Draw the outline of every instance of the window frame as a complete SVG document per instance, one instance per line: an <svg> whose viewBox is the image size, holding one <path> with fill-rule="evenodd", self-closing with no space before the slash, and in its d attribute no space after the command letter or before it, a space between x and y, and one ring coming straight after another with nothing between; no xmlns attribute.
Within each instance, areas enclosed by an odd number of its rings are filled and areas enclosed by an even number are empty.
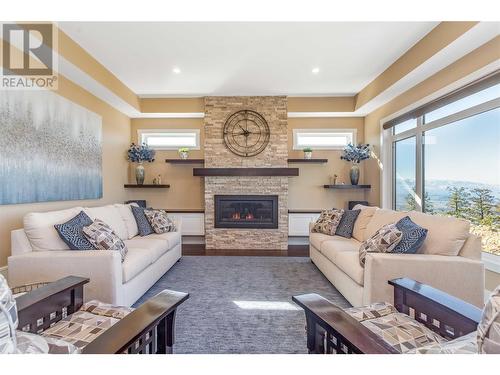
<svg viewBox="0 0 500 375"><path fill-rule="evenodd" d="M304 128L296 128L292 130L293 136L293 143L292 150L302 150L305 148L309 147L315 150L343 150L346 145L313 146L303 145L299 146L297 143L299 133L322 133L337 134L341 135L348 134L351 136L351 143L356 145L357 139L357 129L351 128L316 128L312 129Z"/></svg>
<svg viewBox="0 0 500 375"><path fill-rule="evenodd" d="M138 144L147 143L147 140L145 143L143 138L149 135L176 134L174 133L194 133L195 137L195 146L188 146L180 144L173 146L150 146L151 149L162 151L170 151L174 150L176 151L180 148L187 147L191 150L200 150L201 146L200 135L200 129L166 129L164 128L160 129L137 129Z"/></svg>

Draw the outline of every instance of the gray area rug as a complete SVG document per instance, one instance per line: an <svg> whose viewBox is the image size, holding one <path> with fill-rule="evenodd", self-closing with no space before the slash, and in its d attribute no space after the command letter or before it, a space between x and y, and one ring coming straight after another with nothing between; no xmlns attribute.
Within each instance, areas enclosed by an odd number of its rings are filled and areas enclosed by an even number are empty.
<svg viewBox="0 0 500 375"><path fill-rule="evenodd" d="M151 289L147 291L135 305L136 307L163 289L170 289L190 293L190 298L177 310L174 353L307 353L304 312L290 300L293 295L308 293L318 293L341 307L351 306L312 263L306 257L250 257L228 256L185 256L164 275Z"/></svg>

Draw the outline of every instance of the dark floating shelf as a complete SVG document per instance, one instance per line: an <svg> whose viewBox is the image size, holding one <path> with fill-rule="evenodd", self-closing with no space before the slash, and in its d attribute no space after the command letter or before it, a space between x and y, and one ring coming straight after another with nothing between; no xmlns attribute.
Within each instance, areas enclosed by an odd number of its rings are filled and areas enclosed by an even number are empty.
<svg viewBox="0 0 500 375"><path fill-rule="evenodd" d="M201 177L210 176L299 176L299 168L288 168L284 167L280 168L274 168L270 167L268 168L193 168L193 176L203 176Z"/></svg>
<svg viewBox="0 0 500 375"><path fill-rule="evenodd" d="M288 213L291 214L318 214L322 212L322 210L320 209L288 209Z"/></svg>
<svg viewBox="0 0 500 375"><path fill-rule="evenodd" d="M327 163L328 161L328 159L307 159L301 158L303 159L288 159L288 163Z"/></svg>
<svg viewBox="0 0 500 375"><path fill-rule="evenodd" d="M324 185L324 188L327 189L370 189L371 187L371 185L347 185L338 184L334 185Z"/></svg>
<svg viewBox="0 0 500 375"><path fill-rule="evenodd" d="M177 164L204 164L205 159L166 159L165 161L166 163Z"/></svg>
<svg viewBox="0 0 500 375"><path fill-rule="evenodd" d="M206 211L203 209L163 209L168 213L203 213Z"/></svg>
<svg viewBox="0 0 500 375"><path fill-rule="evenodd" d="M135 184L126 184L125 183L124 188L170 188L170 185L168 184L145 184L141 185Z"/></svg>

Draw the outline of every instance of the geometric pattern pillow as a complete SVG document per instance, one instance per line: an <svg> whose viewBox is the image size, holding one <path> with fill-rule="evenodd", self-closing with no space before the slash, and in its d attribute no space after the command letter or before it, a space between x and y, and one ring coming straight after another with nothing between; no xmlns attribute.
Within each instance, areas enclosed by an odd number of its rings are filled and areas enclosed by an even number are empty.
<svg viewBox="0 0 500 375"><path fill-rule="evenodd" d="M338 226L341 220L344 213L344 209L333 209L331 210L323 210L320 215L320 216L315 223L313 227L312 232L316 232L326 234L331 236L335 235Z"/></svg>
<svg viewBox="0 0 500 375"><path fill-rule="evenodd" d="M351 238L355 223L358 216L361 210L347 210L345 211L337 228L335 234L347 238Z"/></svg>
<svg viewBox="0 0 500 375"><path fill-rule="evenodd" d="M168 232L175 231L175 225L173 221L169 218L164 210L153 210L149 209L144 211L144 213L155 233L159 234Z"/></svg>
<svg viewBox="0 0 500 375"><path fill-rule="evenodd" d="M151 225L145 215L145 209L141 207L138 207L133 205L131 206L132 212L136 221L140 236L144 236L155 233L151 226Z"/></svg>
<svg viewBox="0 0 500 375"><path fill-rule="evenodd" d="M402 239L403 233L398 229L394 223L385 225L376 232L373 236L362 243L359 249L359 257L360 263L364 268L366 255L368 252L372 252L385 253L390 252L399 244Z"/></svg>
<svg viewBox="0 0 500 375"><path fill-rule="evenodd" d="M92 224L83 228L83 231L88 240L94 245L95 249L100 250L116 250L120 252L122 261L122 263L128 250L125 244L113 231L107 224L97 218Z"/></svg>
<svg viewBox="0 0 500 375"><path fill-rule="evenodd" d="M422 245L426 237L428 230L423 228L416 224L407 216L399 220L396 224L396 228L402 232L402 239L392 251L394 253L402 253L415 254Z"/></svg>
<svg viewBox="0 0 500 375"><path fill-rule="evenodd" d="M499 284L490 296L484 308L481 320L478 326L477 333L478 352L481 353L500 354L500 286Z"/></svg>
<svg viewBox="0 0 500 375"><path fill-rule="evenodd" d="M83 233L83 227L87 226L92 224L92 220L83 210L80 213L68 221L62 224L53 225L61 238L68 246L72 250L91 250L95 249L92 245L87 239Z"/></svg>
<svg viewBox="0 0 500 375"><path fill-rule="evenodd" d="M436 333L407 315L397 312L373 319L363 321L362 324L376 334L400 353L404 354L414 349L434 344L441 344L447 341Z"/></svg>

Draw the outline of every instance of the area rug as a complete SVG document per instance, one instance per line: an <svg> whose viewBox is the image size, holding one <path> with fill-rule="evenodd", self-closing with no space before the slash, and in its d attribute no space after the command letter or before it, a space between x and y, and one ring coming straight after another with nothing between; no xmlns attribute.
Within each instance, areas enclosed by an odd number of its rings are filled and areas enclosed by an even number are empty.
<svg viewBox="0 0 500 375"><path fill-rule="evenodd" d="M250 257L228 256L185 256L164 275L134 306L138 306L165 288L190 293L190 298L177 310L174 353L245 353L307 353L304 311L290 300L293 295L308 293L318 293L341 307L351 306L307 257Z"/></svg>

